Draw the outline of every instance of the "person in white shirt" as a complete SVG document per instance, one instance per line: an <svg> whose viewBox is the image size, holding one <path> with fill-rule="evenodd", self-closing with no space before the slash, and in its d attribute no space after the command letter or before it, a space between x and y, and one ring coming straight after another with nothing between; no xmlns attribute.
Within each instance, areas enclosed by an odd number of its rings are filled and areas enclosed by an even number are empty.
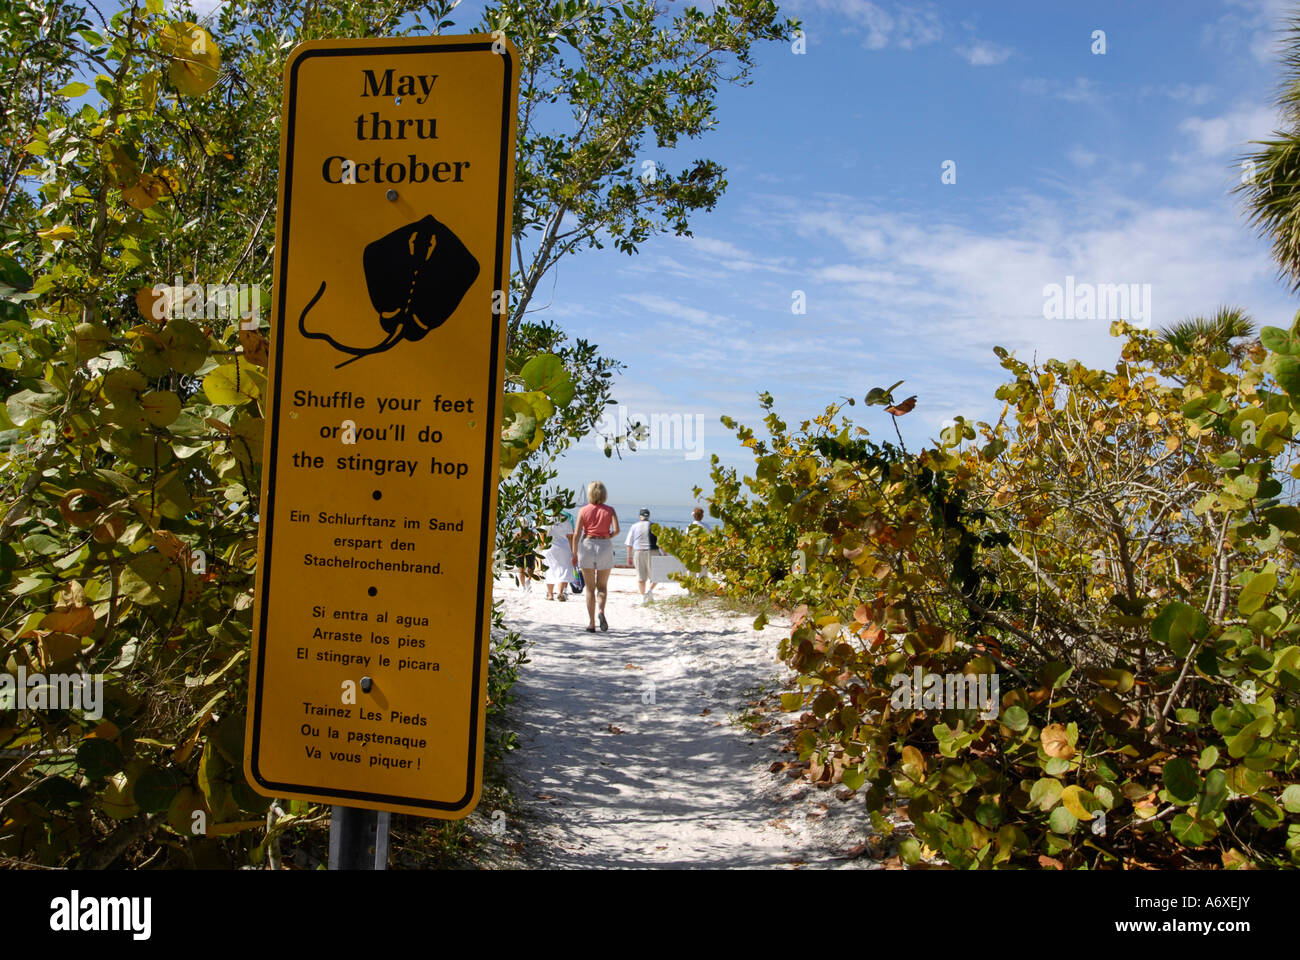
<svg viewBox="0 0 1300 960"><path fill-rule="evenodd" d="M575 573L572 561L574 528L566 513L548 528L549 543L543 555L546 566L546 578L547 600L555 599L554 592L558 584L560 601L567 601L566 593L568 586L574 579Z"/></svg>
<svg viewBox="0 0 1300 960"><path fill-rule="evenodd" d="M658 553L650 527L650 511L643 507L639 512L639 520L630 528L625 542L629 564L635 566L638 578L638 589L643 598L648 598L647 583L650 579L651 558ZM649 588L652 594L655 584L650 581Z"/></svg>

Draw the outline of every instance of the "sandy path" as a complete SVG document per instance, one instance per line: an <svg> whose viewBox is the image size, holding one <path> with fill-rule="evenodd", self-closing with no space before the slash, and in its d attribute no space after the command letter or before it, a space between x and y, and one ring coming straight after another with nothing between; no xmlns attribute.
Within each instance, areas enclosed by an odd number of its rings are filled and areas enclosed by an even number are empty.
<svg viewBox="0 0 1300 960"><path fill-rule="evenodd" d="M507 623L533 642L516 691L512 725L521 744L507 759L507 773L522 821L509 824L526 866L541 867L770 867L774 866L871 867L870 859L847 856L868 834L860 797L843 801L844 788L822 790L768 770L774 761L796 759L779 751L786 739L773 729L761 736L735 720L762 691L778 689L787 673L774 654L786 624L774 623L757 633L748 618L717 613L706 616L659 604L641 606L631 570L614 570L607 612L610 632L587 634L583 598L547 602L542 583L523 593L504 580L497 582L496 597L504 598ZM673 584L658 587L656 597L683 596Z"/></svg>

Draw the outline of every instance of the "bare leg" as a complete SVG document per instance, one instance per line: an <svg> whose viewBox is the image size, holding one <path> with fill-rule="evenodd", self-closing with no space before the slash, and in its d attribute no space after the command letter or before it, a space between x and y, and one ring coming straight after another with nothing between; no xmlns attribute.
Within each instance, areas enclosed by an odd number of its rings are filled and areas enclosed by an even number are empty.
<svg viewBox="0 0 1300 960"><path fill-rule="evenodd" d="M607 585L611 571L607 569L605 570L596 571L596 588L598 596L599 613L603 615L605 611L607 596Z"/></svg>
<svg viewBox="0 0 1300 960"><path fill-rule="evenodd" d="M586 604L589 617L589 626L594 629L596 625L596 605L597 571L593 569L583 569L583 576L586 588L585 590Z"/></svg>

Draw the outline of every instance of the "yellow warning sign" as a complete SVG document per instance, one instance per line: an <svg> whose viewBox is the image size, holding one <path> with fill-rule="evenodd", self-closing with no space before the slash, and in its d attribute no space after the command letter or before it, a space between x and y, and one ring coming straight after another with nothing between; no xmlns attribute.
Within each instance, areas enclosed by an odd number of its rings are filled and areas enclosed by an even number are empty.
<svg viewBox="0 0 1300 960"><path fill-rule="evenodd" d="M477 805L480 789L504 355L518 83L516 50L497 34L454 37L311 42L294 49L285 69L273 315L246 758L248 781L266 795L450 818L464 817Z"/></svg>

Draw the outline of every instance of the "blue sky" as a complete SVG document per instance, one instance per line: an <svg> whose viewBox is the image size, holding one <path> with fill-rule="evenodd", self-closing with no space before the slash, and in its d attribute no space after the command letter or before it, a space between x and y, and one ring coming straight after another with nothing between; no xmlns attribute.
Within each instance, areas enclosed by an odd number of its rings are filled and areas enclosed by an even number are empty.
<svg viewBox="0 0 1300 960"><path fill-rule="evenodd" d="M1157 327L1228 303L1243 307L1260 323L1288 325L1297 305L1279 283L1266 245L1254 236L1229 190L1241 179L1240 155L1275 128L1277 18L1293 6L1281 0L1124 0L1088 3L853 0L784 0L781 8L805 21L806 53L776 44L759 49L752 87L722 89L717 130L671 157L648 146L643 159L665 162L707 156L725 165L730 188L714 212L695 218L693 239L655 238L633 259L611 250L582 253L563 263L538 295L546 316L628 364L615 393L627 413L703 424L674 449L645 449L607 461L594 439L568 452L559 464L563 484L577 488L602 478L615 505L690 503L693 484L708 488L709 455L746 469L753 460L718 423L724 413L759 428L758 392L772 391L778 412L790 423L816 414L831 400L904 379L897 396L919 395L916 411L899 421L909 445L925 442L952 416L995 420L1000 408L992 396L1001 372L990 348L1109 364L1118 353L1107 319L1044 319L1044 287L1065 282L1150 285L1151 321ZM858 405L858 419L878 439L894 435L886 414ZM469 0L456 12L457 33L474 29L482 4ZM1106 53L1093 54L1095 30L1105 31ZM956 183L940 182L946 160L955 164ZM796 290L806 296L806 314L791 312Z"/></svg>
<svg viewBox="0 0 1300 960"><path fill-rule="evenodd" d="M1246 0L1078 4L789 0L781 6L804 21L809 44L803 56L775 44L760 52L753 87L723 91L719 128L696 149L728 167L729 191L714 212L695 221L695 239L659 238L633 259L600 250L561 266L550 314L572 333L594 340L628 364L617 394L630 411L703 417L702 459L682 450L642 450L609 463L591 443L564 456L560 478L575 487L598 475L608 484L612 502L688 503L692 484L708 488L708 454L745 468L753 459L717 422L724 413L759 428L758 392L769 389L787 423L817 414L828 401L905 379L898 396L919 395L917 410L900 422L909 445L930 439L952 415L994 420L1001 371L990 349L997 343L1021 354L1111 363L1119 353L1107 319L1044 320L1044 286L1065 281L1151 284L1151 322L1158 326L1229 303L1245 307L1260 323L1289 324L1297 305L1278 282L1266 245L1255 238L1230 194L1249 140L1267 137L1274 127L1276 22L1286 3ZM886 414L857 406L859 421L879 439L894 434ZM1106 54L1091 53L1093 30L1105 30ZM791 313L795 290L807 294L807 314ZM946 160L956 163L956 184L940 182Z"/></svg>

